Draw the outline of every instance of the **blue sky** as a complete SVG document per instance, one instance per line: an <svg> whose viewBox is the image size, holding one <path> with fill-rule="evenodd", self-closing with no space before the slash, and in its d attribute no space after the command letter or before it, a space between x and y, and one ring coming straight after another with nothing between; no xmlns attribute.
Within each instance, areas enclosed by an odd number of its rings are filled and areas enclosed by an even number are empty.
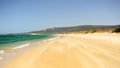
<svg viewBox="0 0 120 68"><path fill-rule="evenodd" d="M52 27L57 27L82 25L115 25L120 24L120 0L0 0L0 34L11 33L16 33L32 31L36 30L40 30Z"/></svg>

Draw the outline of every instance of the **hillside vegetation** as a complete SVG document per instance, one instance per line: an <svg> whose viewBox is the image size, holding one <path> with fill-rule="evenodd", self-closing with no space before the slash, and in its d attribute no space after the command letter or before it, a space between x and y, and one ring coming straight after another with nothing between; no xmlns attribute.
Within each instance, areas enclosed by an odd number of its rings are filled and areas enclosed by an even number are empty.
<svg viewBox="0 0 120 68"><path fill-rule="evenodd" d="M116 28L111 32L117 33L120 33L120 27Z"/></svg>
<svg viewBox="0 0 120 68"><path fill-rule="evenodd" d="M83 26L79 26L67 27L56 27L43 30L39 31L28 32L31 33L69 33L73 32L80 33L78 32L86 33L91 33L100 32L104 32L108 31L106 32L111 31L116 28L120 27L120 25L113 25L115 26L107 25L81 25ZM116 30L114 31L112 32L116 32ZM117 30L117 31L118 31L119 30Z"/></svg>

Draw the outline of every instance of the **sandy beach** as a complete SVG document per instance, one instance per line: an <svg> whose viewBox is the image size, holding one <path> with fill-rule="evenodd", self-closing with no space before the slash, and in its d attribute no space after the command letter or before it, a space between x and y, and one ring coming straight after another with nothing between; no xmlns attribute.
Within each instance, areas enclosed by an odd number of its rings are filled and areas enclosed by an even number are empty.
<svg viewBox="0 0 120 68"><path fill-rule="evenodd" d="M57 35L60 37L42 44L36 48L29 50L31 51L26 52L21 55L17 57L7 65L6 66L5 68L120 68L120 34L64 34L60 35Z"/></svg>

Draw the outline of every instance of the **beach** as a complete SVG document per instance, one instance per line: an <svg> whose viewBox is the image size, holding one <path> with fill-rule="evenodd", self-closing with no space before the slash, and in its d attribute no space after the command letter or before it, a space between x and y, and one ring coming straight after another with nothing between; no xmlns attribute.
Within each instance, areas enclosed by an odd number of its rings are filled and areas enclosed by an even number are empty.
<svg viewBox="0 0 120 68"><path fill-rule="evenodd" d="M7 64L6 64L4 68L120 68L120 34L104 33L94 33L92 34L58 34L57 38L55 38L42 44L39 46L28 51L23 53L20 55L16 57L10 62Z"/></svg>

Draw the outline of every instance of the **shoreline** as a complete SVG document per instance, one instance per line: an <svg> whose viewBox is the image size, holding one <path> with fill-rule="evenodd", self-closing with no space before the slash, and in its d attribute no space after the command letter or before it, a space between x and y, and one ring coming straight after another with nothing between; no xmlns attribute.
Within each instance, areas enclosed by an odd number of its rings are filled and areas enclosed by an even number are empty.
<svg viewBox="0 0 120 68"><path fill-rule="evenodd" d="M13 47L11 51L9 53L5 53L4 50L1 50L0 59L1 57L0 62L0 68L4 68L4 66L10 62L15 59L19 56L25 53L26 52L27 52L35 48L36 48L44 43L45 43L52 40L53 39L57 38L55 37L52 38L42 39L31 41L26 42L23 44L24 43L20 44L20 43L16 45L20 45L18 46ZM4 52L4 55L1 54ZM15 42L15 44L16 44L16 43ZM36 46L33 46L34 45Z"/></svg>
<svg viewBox="0 0 120 68"><path fill-rule="evenodd" d="M120 66L120 58L119 60L120 54L120 35L118 34L57 34L58 39L53 39L44 43L37 47L35 47L24 53L20 55L13 59L13 61L9 62L10 63L3 68L119 68ZM119 40L117 41L112 41L114 40ZM22 64L25 63L27 64Z"/></svg>

